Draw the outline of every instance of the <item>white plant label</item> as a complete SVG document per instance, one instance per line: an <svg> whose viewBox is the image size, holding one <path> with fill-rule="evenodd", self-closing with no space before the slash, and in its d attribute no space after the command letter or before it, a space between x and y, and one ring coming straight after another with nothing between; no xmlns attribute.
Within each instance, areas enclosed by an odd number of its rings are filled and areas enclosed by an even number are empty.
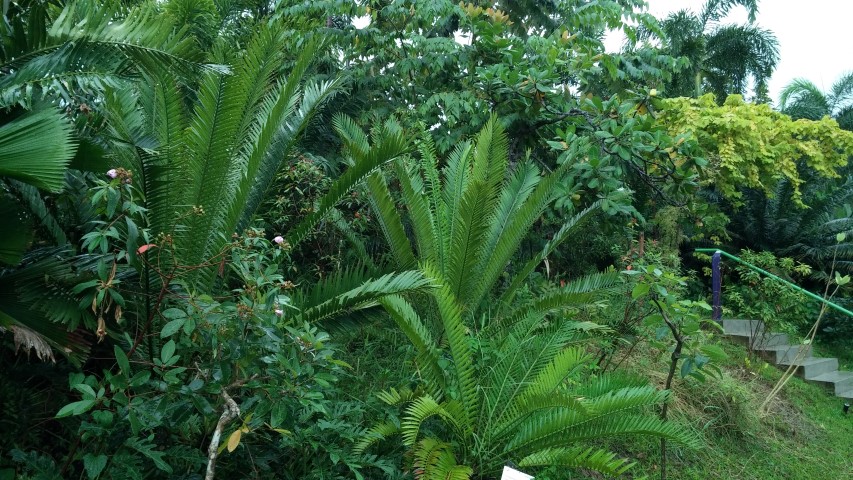
<svg viewBox="0 0 853 480"><path fill-rule="evenodd" d="M501 480L530 480L534 479L534 477L509 467L505 466L502 473Z"/></svg>

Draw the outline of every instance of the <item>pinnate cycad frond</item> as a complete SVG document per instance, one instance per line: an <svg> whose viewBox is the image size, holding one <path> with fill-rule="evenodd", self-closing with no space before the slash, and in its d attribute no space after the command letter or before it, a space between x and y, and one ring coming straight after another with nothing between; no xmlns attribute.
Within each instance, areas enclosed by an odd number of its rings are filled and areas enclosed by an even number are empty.
<svg viewBox="0 0 853 480"><path fill-rule="evenodd" d="M16 42L8 52L2 67L8 74L0 78L0 102L4 105L20 104L29 107L36 92L69 100L78 93L97 93L109 87L119 88L129 80L138 79L141 73L168 70L174 75L189 77L206 68L199 63L200 57L192 40L169 24L167 19L159 14L152 3L128 9L116 0L101 2L89 0L78 0L64 5L61 10L51 11L45 15L53 24L41 31L34 25L28 25L32 30L30 35L15 36Z"/></svg>
<svg viewBox="0 0 853 480"><path fill-rule="evenodd" d="M586 468L610 476L616 477L626 472L633 464L611 452L601 449L577 447L555 447L540 450L525 457L519 461L519 466L526 467L562 466L572 468Z"/></svg>
<svg viewBox="0 0 853 480"><path fill-rule="evenodd" d="M371 278L358 281L356 286L347 273L333 276L329 279L318 283L304 301L297 300L297 304L301 310L296 319L296 323L313 322L321 322L337 316L378 305L379 300L386 296L429 289L433 287L432 279L425 276L419 271L413 270L399 273L389 273L377 278Z"/></svg>

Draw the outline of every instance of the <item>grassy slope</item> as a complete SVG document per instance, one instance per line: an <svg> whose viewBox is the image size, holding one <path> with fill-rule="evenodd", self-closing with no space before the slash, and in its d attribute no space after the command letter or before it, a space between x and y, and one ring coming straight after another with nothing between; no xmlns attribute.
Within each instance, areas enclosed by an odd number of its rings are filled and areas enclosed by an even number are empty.
<svg viewBox="0 0 853 480"><path fill-rule="evenodd" d="M709 379L703 384L690 379L677 381L670 417L688 425L704 438L705 447L696 451L685 450L676 446L669 451L669 479L774 479L833 480L853 478L853 411L845 417L842 413L842 401L819 386L806 383L798 378L792 379L773 403L771 415L758 415L758 407L781 375L781 371L761 361L747 361L744 347L726 343L724 347L729 355L722 379ZM639 439L614 445L625 454L638 460L638 465L631 471L637 479L647 473L650 479L659 477L659 444L655 441ZM629 367L663 385L666 364L662 361L647 357L634 359Z"/></svg>

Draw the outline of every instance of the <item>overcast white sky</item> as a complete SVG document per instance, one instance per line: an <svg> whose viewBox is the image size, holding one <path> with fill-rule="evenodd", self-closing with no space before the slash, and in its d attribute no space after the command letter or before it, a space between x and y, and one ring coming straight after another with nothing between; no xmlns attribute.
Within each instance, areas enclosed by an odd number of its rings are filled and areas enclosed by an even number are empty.
<svg viewBox="0 0 853 480"><path fill-rule="evenodd" d="M769 84L771 98L777 103L780 90L794 78L805 77L826 91L842 74L853 70L853 0L764 0L759 2L759 12L756 22L759 26L773 31L779 40L780 62ZM647 0L652 14L661 19L671 12L685 8L698 11L705 0ZM738 7L722 23L744 23L747 18L745 9ZM608 43L617 49L622 40L610 38Z"/></svg>

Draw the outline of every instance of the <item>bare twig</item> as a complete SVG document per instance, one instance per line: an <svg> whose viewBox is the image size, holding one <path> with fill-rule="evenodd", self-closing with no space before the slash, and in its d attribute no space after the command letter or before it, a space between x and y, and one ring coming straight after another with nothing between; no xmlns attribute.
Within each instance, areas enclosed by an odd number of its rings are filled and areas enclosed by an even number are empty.
<svg viewBox="0 0 853 480"><path fill-rule="evenodd" d="M214 475L215 465L218 454L219 445L221 440L223 430L227 424L240 415L240 410L237 404L229 395L226 390L222 390L222 396L225 401L224 410L213 433L208 450L208 461L205 480L214 480Z"/></svg>

